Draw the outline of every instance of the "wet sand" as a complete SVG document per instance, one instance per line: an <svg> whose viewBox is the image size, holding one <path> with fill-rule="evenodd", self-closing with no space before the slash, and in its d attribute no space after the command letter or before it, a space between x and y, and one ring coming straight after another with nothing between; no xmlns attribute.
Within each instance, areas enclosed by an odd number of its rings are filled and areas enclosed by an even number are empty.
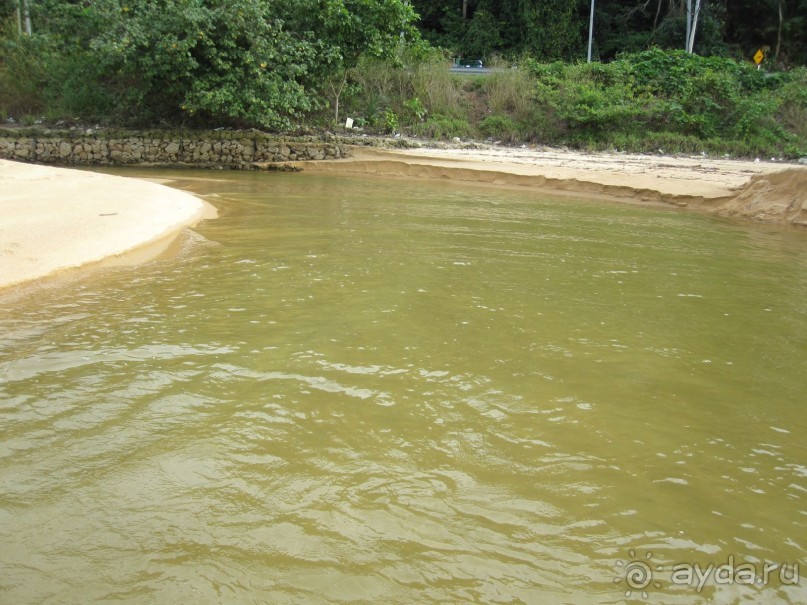
<svg viewBox="0 0 807 605"><path fill-rule="evenodd" d="M188 193L147 181L90 172L0 160L0 289L53 277L76 269L103 264L121 264L142 262L161 253L183 229L216 215L208 204Z"/></svg>
<svg viewBox="0 0 807 605"><path fill-rule="evenodd" d="M350 158L340 160L297 163L296 168L311 171L368 174L398 177L449 179L498 185L528 187L555 193L638 203L660 203L712 212L724 216L736 216L760 222L793 224L807 227L807 167L783 162L734 160L703 157L676 157L613 153L590 154L559 150L521 149L494 147L467 149L420 149L380 150L355 146Z"/></svg>

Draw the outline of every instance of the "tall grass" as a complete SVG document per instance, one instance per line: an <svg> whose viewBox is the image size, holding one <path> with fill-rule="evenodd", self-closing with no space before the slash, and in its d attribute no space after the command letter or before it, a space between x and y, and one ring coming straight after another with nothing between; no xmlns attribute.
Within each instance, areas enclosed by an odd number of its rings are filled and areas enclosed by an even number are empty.
<svg viewBox="0 0 807 605"><path fill-rule="evenodd" d="M346 103L349 112L359 124L384 131L394 122L409 131L419 135L437 138L450 138L456 136L471 136L475 132L468 121L462 82L450 74L447 60L438 53L432 53L424 59L417 61L384 62L372 59L365 60L350 75L355 86L354 93Z"/></svg>
<svg viewBox="0 0 807 605"><path fill-rule="evenodd" d="M45 88L47 74L41 58L46 52L39 39L16 34L16 25L10 20L0 25L3 30L0 34L0 112L8 116L14 116L18 119L42 112L46 107Z"/></svg>
<svg viewBox="0 0 807 605"><path fill-rule="evenodd" d="M463 106L463 90L462 83L448 71L445 61L433 59L411 70L413 93L417 96L432 115L441 115L454 118L464 117Z"/></svg>
<svg viewBox="0 0 807 605"><path fill-rule="evenodd" d="M531 117L534 107L534 100L531 92L534 85L533 79L527 71L505 63L495 61L490 64L491 68L496 70L482 81L482 88L488 96L490 112L494 114L510 115L519 120L523 120Z"/></svg>

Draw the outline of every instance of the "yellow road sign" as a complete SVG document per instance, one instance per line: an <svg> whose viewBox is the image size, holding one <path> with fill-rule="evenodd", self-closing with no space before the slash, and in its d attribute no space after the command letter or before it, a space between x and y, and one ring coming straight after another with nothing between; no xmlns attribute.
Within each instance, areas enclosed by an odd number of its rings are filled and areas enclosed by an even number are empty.
<svg viewBox="0 0 807 605"><path fill-rule="evenodd" d="M754 62L758 65L761 63L764 58L764 54L760 48L756 53L753 58Z"/></svg>

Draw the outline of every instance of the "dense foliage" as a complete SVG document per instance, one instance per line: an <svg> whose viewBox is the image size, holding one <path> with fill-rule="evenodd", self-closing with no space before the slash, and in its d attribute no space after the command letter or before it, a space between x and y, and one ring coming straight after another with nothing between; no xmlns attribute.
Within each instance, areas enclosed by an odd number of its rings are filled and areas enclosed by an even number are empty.
<svg viewBox="0 0 807 605"><path fill-rule="evenodd" d="M6 113L15 114L49 110L90 119L111 119L128 123L175 121L195 123L218 121L276 129L288 128L299 116L328 104L328 78L354 66L362 53L381 58L393 54L404 35L411 35L414 13L403 0L284 0L280 2L253 0L96 0L92 2L68 2L61 0L30 2L35 36L14 36L14 25L7 21L2 41L1 81L5 87L20 89L0 100Z"/></svg>
<svg viewBox="0 0 807 605"><path fill-rule="evenodd" d="M420 28L426 39L464 57L489 58L495 54L513 58L528 55L542 61L586 59L590 11L593 3L595 8L593 49L595 58L611 60L619 53L636 52L654 47L669 49L684 49L687 0L537 0L411 0L421 18ZM792 65L807 65L807 0L703 0L696 30L695 50L702 54L717 54L750 59L758 48L763 48L771 62Z"/></svg>
<svg viewBox="0 0 807 605"><path fill-rule="evenodd" d="M725 0L703 0L694 54L683 52L685 0L596 0L595 63L584 64L590 0L139 0L0 0L0 118L22 122L67 120L138 126L253 127L276 131L333 128L347 115L365 130L415 134L434 138L483 137L512 143L529 142L637 150L696 151L797 156L807 154L807 71L804 67L807 0L740 0L730 12ZM447 70L451 57L482 57L497 70L483 77L455 76ZM767 54L760 71L748 58L759 47ZM15 10L29 6L32 34Z"/></svg>

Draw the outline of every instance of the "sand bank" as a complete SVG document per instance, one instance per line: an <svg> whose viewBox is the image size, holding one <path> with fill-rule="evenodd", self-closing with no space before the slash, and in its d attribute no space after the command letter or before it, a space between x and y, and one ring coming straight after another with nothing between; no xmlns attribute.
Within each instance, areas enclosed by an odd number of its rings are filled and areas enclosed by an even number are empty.
<svg viewBox="0 0 807 605"><path fill-rule="evenodd" d="M83 171L26 164L0 160L0 288L26 283L74 269L121 259L145 260L142 252L147 251L151 256L159 254L183 228L194 225L204 218L211 218L216 215L209 205L188 193L147 181Z"/></svg>
<svg viewBox="0 0 807 605"><path fill-rule="evenodd" d="M663 203L764 222L788 223L807 226L807 167L779 162L756 162L700 157L671 157L614 153L586 154L571 151L503 148L491 146L479 149L418 149L382 150L354 147L350 158L334 161L298 163L297 167L307 171L371 174L397 177L440 178L500 185L530 187L550 192L639 203Z"/></svg>

